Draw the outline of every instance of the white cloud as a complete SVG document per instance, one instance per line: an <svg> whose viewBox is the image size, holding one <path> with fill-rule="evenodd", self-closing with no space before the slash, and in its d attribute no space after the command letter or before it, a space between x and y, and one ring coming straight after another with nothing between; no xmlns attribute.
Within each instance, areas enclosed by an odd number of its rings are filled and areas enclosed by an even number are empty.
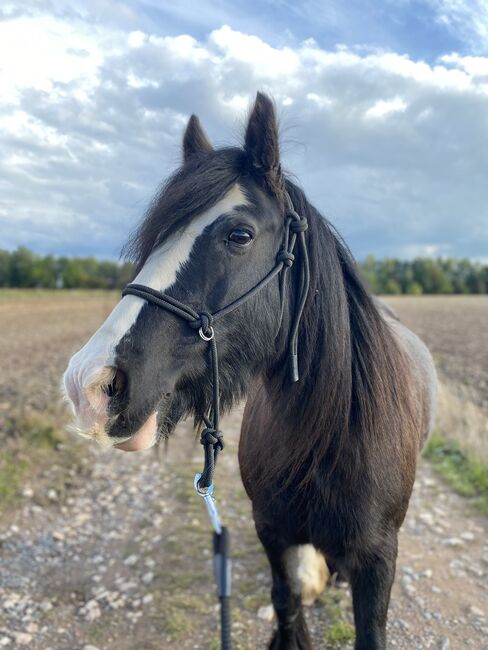
<svg viewBox="0 0 488 650"><path fill-rule="evenodd" d="M332 104L332 100L328 97L324 95L320 95L314 92L306 93L306 98L310 101L314 103L320 108L324 108L328 107ZM283 101L283 105L288 105L284 103L292 98L286 98Z"/></svg>
<svg viewBox="0 0 488 650"><path fill-rule="evenodd" d="M452 252L449 246L438 244L427 244L418 245L414 244L404 246L400 251L400 256L403 258L428 257L448 257Z"/></svg>
<svg viewBox="0 0 488 650"><path fill-rule="evenodd" d="M139 30L136 30L129 33L127 41L130 47L134 48L138 48L142 46L148 38L145 33Z"/></svg>
<svg viewBox="0 0 488 650"><path fill-rule="evenodd" d="M406 110L407 106L406 102L402 98L396 97L391 100L379 100L375 102L373 106L366 111L365 118L382 118L392 113L403 112Z"/></svg>
<svg viewBox="0 0 488 650"><path fill-rule="evenodd" d="M486 52L488 48L488 5L486 0L428 0L428 2L437 12L438 22L445 26L463 41L469 43L472 48L482 52Z"/></svg>
<svg viewBox="0 0 488 650"><path fill-rule="evenodd" d="M474 56L462 56L457 53L452 53L447 55L443 55L440 59L443 63L454 66L463 70L472 77L488 77L488 57Z"/></svg>
<svg viewBox="0 0 488 650"><path fill-rule="evenodd" d="M53 91L57 84L67 84L74 80L83 80L83 85L88 92L96 84L98 69L104 59L111 50L110 38L107 33L102 34L79 24L75 25L58 20L48 15L42 15L35 17L28 16L0 21L0 91L3 101L17 102L21 88L30 88L48 92Z"/></svg>
<svg viewBox="0 0 488 650"><path fill-rule="evenodd" d="M208 43L216 45L221 54L221 63L227 62L229 63L236 62L240 64L246 64L252 68L254 75L258 78L270 80L276 82L283 77L296 75L300 67L300 56L288 47L278 48L272 47L255 36L239 33L228 26L224 26L212 32Z"/></svg>
<svg viewBox="0 0 488 650"><path fill-rule="evenodd" d="M259 88L274 95L284 129L284 164L298 176L316 204L339 226L357 254L411 255L413 251L439 251L480 257L488 248L488 192L484 175L487 168L488 57L448 53L433 65L391 52L339 48L327 51L310 39L294 45L274 46L259 38L224 26L200 40L188 34L171 35L88 25L79 18L63 19L40 13L0 21L0 87L4 101L0 114L0 211L1 245L12 246L22 243L45 250L114 254L160 182L179 163L181 131L190 112L198 113L212 138L219 144L232 142L241 129L247 106Z"/></svg>

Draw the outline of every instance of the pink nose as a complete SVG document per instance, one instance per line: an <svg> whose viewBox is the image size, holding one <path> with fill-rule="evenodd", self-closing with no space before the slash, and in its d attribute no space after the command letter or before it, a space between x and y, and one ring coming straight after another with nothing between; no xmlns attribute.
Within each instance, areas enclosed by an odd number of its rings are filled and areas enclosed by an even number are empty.
<svg viewBox="0 0 488 650"><path fill-rule="evenodd" d="M76 363L71 362L64 376L64 384L66 395L72 403L77 419L78 427L87 432L95 428L105 428L108 418L108 409L109 399L121 395L126 385L125 377L121 371L109 366L104 366L97 368L92 365L91 368L83 367L77 367Z"/></svg>

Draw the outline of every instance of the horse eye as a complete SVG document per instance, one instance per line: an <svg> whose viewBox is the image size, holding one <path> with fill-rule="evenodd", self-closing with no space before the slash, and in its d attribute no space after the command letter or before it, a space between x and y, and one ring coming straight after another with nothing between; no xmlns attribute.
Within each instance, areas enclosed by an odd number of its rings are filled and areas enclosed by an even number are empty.
<svg viewBox="0 0 488 650"><path fill-rule="evenodd" d="M243 228L236 228L232 230L228 237L228 240L240 245L247 245L252 241L253 237L252 233L247 230Z"/></svg>

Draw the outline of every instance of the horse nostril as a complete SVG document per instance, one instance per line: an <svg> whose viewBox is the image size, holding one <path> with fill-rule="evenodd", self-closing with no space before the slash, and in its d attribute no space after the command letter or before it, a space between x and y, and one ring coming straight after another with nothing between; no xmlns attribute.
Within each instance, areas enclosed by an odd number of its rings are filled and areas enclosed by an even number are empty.
<svg viewBox="0 0 488 650"><path fill-rule="evenodd" d="M125 374L121 370L117 368L111 382L104 386L104 391L109 398L120 396L124 392L126 385L126 378Z"/></svg>

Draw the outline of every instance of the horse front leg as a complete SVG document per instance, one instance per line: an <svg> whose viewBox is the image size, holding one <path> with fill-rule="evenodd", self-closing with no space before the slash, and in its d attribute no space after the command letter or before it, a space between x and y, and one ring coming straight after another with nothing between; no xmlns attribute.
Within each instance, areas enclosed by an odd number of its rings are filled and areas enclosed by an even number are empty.
<svg viewBox="0 0 488 650"><path fill-rule="evenodd" d="M397 535L396 531L374 555L363 559L357 567L351 571L351 582L356 633L355 650L386 650L386 630L387 616L391 590L394 578L397 552Z"/></svg>
<svg viewBox="0 0 488 650"><path fill-rule="evenodd" d="M269 646L270 650L312 650L313 646L309 634L303 611L301 595L293 593L291 589L288 577L272 569L273 584L271 593L273 605L277 616L278 626L272 638Z"/></svg>
<svg viewBox="0 0 488 650"><path fill-rule="evenodd" d="M276 538L265 531L258 531L258 535L265 549L272 570L272 583L271 598L276 613L278 626L269 644L269 650L313 650L312 642L309 634L302 607L302 597L301 592L297 590L292 577L289 573L286 560L287 547L275 542Z"/></svg>

